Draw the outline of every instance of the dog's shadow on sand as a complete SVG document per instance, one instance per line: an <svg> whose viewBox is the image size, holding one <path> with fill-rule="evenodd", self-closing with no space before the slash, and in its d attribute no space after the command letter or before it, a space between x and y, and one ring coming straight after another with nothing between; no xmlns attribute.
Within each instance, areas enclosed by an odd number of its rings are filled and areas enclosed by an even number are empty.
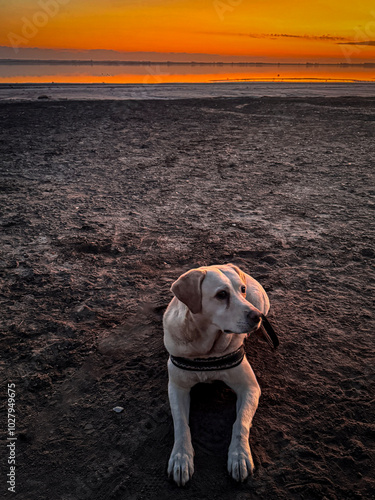
<svg viewBox="0 0 375 500"><path fill-rule="evenodd" d="M198 384L191 389L190 423L193 445L197 452L206 454L220 456L226 456L231 438L232 427L236 417L236 395L224 382L216 381L208 384L202 383Z"/></svg>

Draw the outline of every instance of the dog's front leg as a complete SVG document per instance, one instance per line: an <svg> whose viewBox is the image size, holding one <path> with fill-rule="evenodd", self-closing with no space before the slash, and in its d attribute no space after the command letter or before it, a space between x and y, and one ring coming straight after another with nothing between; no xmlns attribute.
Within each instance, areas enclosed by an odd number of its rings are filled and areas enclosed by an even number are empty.
<svg viewBox="0 0 375 500"><path fill-rule="evenodd" d="M231 443L229 448L228 457L228 471L236 481L244 481L253 472L254 466L249 443L249 435L253 417L257 408L260 395L260 389L253 372L246 359L243 363L245 370L243 380L239 382L227 383L235 392L237 396L237 417L233 427Z"/></svg>
<svg viewBox="0 0 375 500"><path fill-rule="evenodd" d="M172 475L175 482L180 486L184 486L192 477L194 470L194 464L193 462L194 452L191 440L191 436L189 424L190 394L190 389L183 388L170 381L168 385L168 391L171 409L174 425L174 434L175 440L173 449L168 464L168 476Z"/></svg>

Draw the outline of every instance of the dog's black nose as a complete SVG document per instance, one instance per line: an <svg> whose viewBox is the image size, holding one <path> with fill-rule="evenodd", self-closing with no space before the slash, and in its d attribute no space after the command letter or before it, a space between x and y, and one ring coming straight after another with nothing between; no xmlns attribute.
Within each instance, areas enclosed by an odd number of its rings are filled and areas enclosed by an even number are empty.
<svg viewBox="0 0 375 500"><path fill-rule="evenodd" d="M260 321L261 317L261 312L256 309L252 310L250 310L247 315L248 320L256 324Z"/></svg>

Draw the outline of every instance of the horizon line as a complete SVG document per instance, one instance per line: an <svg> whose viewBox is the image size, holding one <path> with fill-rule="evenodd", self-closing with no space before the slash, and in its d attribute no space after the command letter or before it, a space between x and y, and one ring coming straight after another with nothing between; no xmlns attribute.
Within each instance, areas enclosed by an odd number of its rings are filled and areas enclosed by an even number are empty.
<svg viewBox="0 0 375 500"><path fill-rule="evenodd" d="M66 59L39 59L1 58L0 64L23 64L25 65L30 64L65 65L73 64L78 65L105 65L112 66L127 65L131 66L138 65L171 65L175 66L188 65L211 66L219 65L222 66L331 66L354 67L375 67L375 62L352 63L344 62L263 62L234 61L230 62L226 61L153 61L141 60L137 61L127 60L111 60L75 59L68 60Z"/></svg>

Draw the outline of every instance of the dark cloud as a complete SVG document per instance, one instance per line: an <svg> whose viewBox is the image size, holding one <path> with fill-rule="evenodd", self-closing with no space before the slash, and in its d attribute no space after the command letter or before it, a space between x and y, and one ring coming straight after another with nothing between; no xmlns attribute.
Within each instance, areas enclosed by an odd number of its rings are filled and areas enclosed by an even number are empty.
<svg viewBox="0 0 375 500"><path fill-rule="evenodd" d="M358 42L360 41L354 42L342 42L338 44L340 45L344 45L369 46L375 46L375 41L373 40L367 40L369 41L364 41Z"/></svg>
<svg viewBox="0 0 375 500"><path fill-rule="evenodd" d="M276 34L274 35L268 35L271 37L275 37L296 38L310 40L316 40L321 41L319 40L328 41L343 41L347 40L346 38L342 37L327 35L303 35L281 34Z"/></svg>
<svg viewBox="0 0 375 500"><path fill-rule="evenodd" d="M269 33L257 34L253 33L227 32L205 32L200 34L213 35L227 36L236 37L244 37L260 39L269 39L288 38L309 40L318 41L327 41L342 42L347 41L347 38L342 37L338 36L326 35L298 35L281 33Z"/></svg>

